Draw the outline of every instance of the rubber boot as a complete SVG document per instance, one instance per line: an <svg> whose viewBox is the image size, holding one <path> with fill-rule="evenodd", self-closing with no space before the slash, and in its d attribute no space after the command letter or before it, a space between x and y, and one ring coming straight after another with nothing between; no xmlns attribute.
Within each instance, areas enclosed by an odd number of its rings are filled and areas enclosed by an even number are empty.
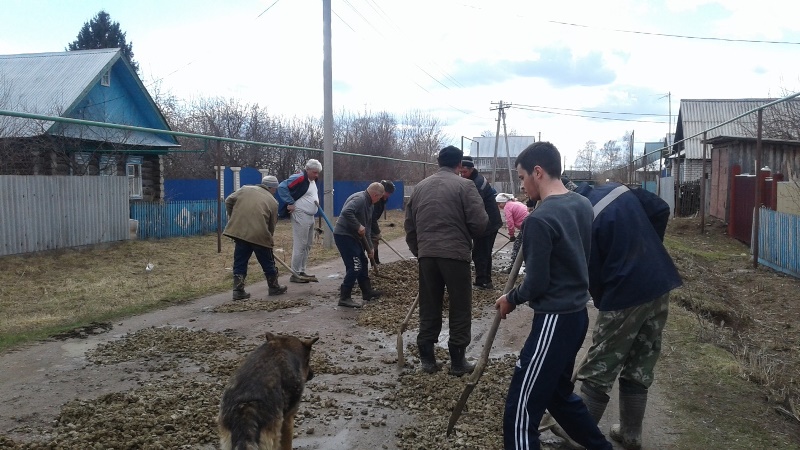
<svg viewBox="0 0 800 450"><path fill-rule="evenodd" d="M376 265L380 265L381 263L379 258L378 247L380 241L376 240L373 240L373 260L375 264Z"/></svg>
<svg viewBox="0 0 800 450"><path fill-rule="evenodd" d="M279 284L277 275L265 275L268 282L268 286L269 288L268 293L270 296L283 294L287 292L287 286L283 286Z"/></svg>
<svg viewBox="0 0 800 450"><path fill-rule="evenodd" d="M233 274L233 285L232 300L236 301L241 300L250 299L250 293L245 292L244 288L245 284L245 275L241 275Z"/></svg>
<svg viewBox="0 0 800 450"><path fill-rule="evenodd" d="M362 299L366 302L376 300L382 296L382 292L372 289L371 282L370 278L363 281L359 280L358 284L362 292Z"/></svg>
<svg viewBox="0 0 800 450"><path fill-rule="evenodd" d="M356 308L361 308L362 304L354 301L351 297L352 287L347 288L342 285L340 288L340 293L339 297L338 306Z"/></svg>
<svg viewBox="0 0 800 450"><path fill-rule="evenodd" d="M584 381L581 386L580 391L578 394L586 406L595 423L599 423L610 399L606 393L601 392L588 383Z"/></svg>
<svg viewBox="0 0 800 450"><path fill-rule="evenodd" d="M451 362L449 374L459 377L465 374L471 373L476 366L467 362L465 358L465 347L459 347L449 346L449 353L451 358Z"/></svg>
<svg viewBox="0 0 800 450"><path fill-rule="evenodd" d="M621 379L620 378L619 390L620 424L616 424L611 427L610 434L611 438L620 443L627 450L640 450L642 445L641 433L643 420L647 402L647 389Z"/></svg>
<svg viewBox="0 0 800 450"><path fill-rule="evenodd" d="M440 369L440 366L436 363L434 345L433 343L429 343L421 344L418 343L418 347L422 369L426 373L430 374L436 372Z"/></svg>

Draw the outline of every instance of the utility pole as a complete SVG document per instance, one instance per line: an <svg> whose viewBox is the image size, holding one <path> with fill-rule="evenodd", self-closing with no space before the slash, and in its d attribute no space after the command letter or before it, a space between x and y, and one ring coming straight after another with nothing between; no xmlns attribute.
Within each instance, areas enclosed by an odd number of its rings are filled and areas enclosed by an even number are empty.
<svg viewBox="0 0 800 450"><path fill-rule="evenodd" d="M333 185L334 176L333 157L333 117L332 94L332 56L331 33L331 0L323 0L323 49L324 53L323 64L324 106L324 117L323 122L324 134L323 139L324 163L323 167L324 173L323 177L324 187L324 211L327 217L333 217L334 208ZM327 249L333 248L333 233L328 227L322 227L324 231L324 244Z"/></svg>
<svg viewBox="0 0 800 450"><path fill-rule="evenodd" d="M500 128L501 120L505 123L504 119L505 115L505 108L508 108L512 106L511 103L504 103L502 100L498 103L491 102L494 106L495 104L499 105L495 108L490 108L490 110L498 109L497 125L494 154L491 183L496 182L496 175L497 161L499 142L500 132ZM507 156L508 154L508 150L507 137L506 140Z"/></svg>
<svg viewBox="0 0 800 450"><path fill-rule="evenodd" d="M632 185L634 181L634 162L633 164L634 158L634 131L632 131L629 140L629 180L628 185Z"/></svg>
<svg viewBox="0 0 800 450"><path fill-rule="evenodd" d="M509 144L508 143L508 138L506 126L505 116L505 111L502 112L503 126L503 131L505 139L506 150L507 164L509 179L510 191L516 198L516 184L513 177L512 172Z"/></svg>

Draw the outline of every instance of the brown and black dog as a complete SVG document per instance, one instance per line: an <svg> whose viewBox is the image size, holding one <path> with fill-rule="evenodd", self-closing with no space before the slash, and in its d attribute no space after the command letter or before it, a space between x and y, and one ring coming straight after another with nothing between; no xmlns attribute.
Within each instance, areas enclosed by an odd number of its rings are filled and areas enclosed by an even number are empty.
<svg viewBox="0 0 800 450"><path fill-rule="evenodd" d="M222 396L218 421L221 449L226 450L290 450L292 446L294 418L299 406L305 382L312 379L313 373L309 365L311 348L318 338L300 339L292 336L278 335L266 332L266 342L250 354L233 375Z"/></svg>

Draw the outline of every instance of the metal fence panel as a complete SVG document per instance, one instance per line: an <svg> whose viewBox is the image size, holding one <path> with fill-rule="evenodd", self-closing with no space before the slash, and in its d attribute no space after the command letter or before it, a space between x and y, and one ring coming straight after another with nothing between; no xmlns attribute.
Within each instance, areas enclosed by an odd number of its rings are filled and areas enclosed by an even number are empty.
<svg viewBox="0 0 800 450"><path fill-rule="evenodd" d="M778 212L762 207L759 211L759 253L758 257L759 263L779 271L786 273L800 279L800 216L786 213Z"/></svg>
<svg viewBox="0 0 800 450"><path fill-rule="evenodd" d="M130 217L138 221L138 228L137 237L141 239L155 238L157 239L175 237L201 235L217 231L217 220L218 216L221 222L220 226L223 230L227 222L227 217L224 204L219 205L219 216L217 200L188 200L184 201L154 202L138 202L130 205Z"/></svg>
<svg viewBox="0 0 800 450"><path fill-rule="evenodd" d="M66 176L31 176L5 175L0 178L0 256L49 250L125 240L129 234L128 206L129 200L127 177L87 176L82 177Z"/></svg>

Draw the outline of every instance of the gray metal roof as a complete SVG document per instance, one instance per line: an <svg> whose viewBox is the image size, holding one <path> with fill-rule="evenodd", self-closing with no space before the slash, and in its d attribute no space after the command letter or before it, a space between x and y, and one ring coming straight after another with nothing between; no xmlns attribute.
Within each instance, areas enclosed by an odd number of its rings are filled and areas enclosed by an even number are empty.
<svg viewBox="0 0 800 450"><path fill-rule="evenodd" d="M473 158L478 157L483 158L494 157L496 137L476 137L471 139L475 142L470 142L470 154ZM508 148L510 157L516 157L528 146L536 141L535 136L508 136ZM507 157L506 148L506 138L501 135L497 147L497 154L498 158Z"/></svg>
<svg viewBox="0 0 800 450"><path fill-rule="evenodd" d="M84 92L119 56L119 49L100 49L79 51L7 55L0 55L0 108L13 111L56 116L62 116ZM3 125L10 128L15 136L24 137L42 134L43 130L41 126L35 126L30 120L18 118L7 117ZM44 122L44 130L49 129L53 122Z"/></svg>
<svg viewBox="0 0 800 450"><path fill-rule="evenodd" d="M675 138L676 142L709 129L740 115L764 105L777 99L693 99L681 100ZM743 137L751 137L756 128L757 114L753 113L733 122L719 127L707 132L708 139L721 135ZM686 159L702 159L702 134L675 145L674 151L685 149ZM710 152L705 156L710 159Z"/></svg>

